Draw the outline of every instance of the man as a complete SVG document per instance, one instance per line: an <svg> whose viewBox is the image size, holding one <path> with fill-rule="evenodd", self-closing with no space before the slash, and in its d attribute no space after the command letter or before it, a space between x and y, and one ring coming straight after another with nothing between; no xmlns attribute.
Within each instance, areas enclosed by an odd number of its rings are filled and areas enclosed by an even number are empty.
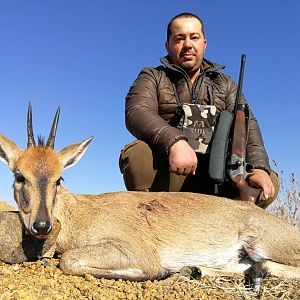
<svg viewBox="0 0 300 300"><path fill-rule="evenodd" d="M138 140L126 146L121 153L120 166L127 190L162 191L187 191L214 194L214 182L209 178L208 171L209 154L202 154L196 153L189 144L187 138L182 131L171 125L179 105L178 101L189 104L193 100L200 104L214 103L218 116L222 110L226 109L230 111L234 110L237 86L230 77L218 71L224 67L206 60L204 55L207 44L202 20L198 16L188 13L184 13L174 17L168 24L166 47L168 55L160 60L163 65L155 68L144 68L140 73L130 89L126 99L126 125L128 129ZM277 177L270 169L268 158L261 135L258 123L250 110L248 139L247 144L247 162L253 165L252 174L247 180L250 186L262 189L262 207L269 205L277 196L279 185ZM219 196L235 197L235 192L229 181L219 187Z"/></svg>

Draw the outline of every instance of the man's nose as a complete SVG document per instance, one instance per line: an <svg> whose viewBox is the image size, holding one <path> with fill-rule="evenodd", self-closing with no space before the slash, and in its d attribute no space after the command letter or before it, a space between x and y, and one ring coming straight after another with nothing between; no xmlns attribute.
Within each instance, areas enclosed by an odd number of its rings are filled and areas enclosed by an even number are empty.
<svg viewBox="0 0 300 300"><path fill-rule="evenodd" d="M184 41L183 46L186 48L191 48L192 47L191 40L190 38L186 38Z"/></svg>

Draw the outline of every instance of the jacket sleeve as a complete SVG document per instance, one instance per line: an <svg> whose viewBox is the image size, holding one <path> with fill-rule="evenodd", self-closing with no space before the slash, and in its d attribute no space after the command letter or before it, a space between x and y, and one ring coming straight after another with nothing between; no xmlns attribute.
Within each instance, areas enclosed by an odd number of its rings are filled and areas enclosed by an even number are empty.
<svg viewBox="0 0 300 300"><path fill-rule="evenodd" d="M248 104L246 99L243 94L243 101L248 105L249 109L249 114L248 135L246 151L246 161L251 164L254 168L258 169L262 169L266 171L270 174L271 170L269 163L269 159L265 148L263 140L258 122ZM227 81L226 104L226 109L233 111L234 110L237 90L237 86L232 79L228 76L224 76L223 79Z"/></svg>
<svg viewBox="0 0 300 300"><path fill-rule="evenodd" d="M179 140L183 139L187 140L187 138L176 128L169 125L159 114L159 108L158 99L159 95L158 86L161 75L159 70L152 68L145 68L140 73L127 94L125 106L125 120L127 129L138 139L140 139L153 146L164 155L168 155L170 147Z"/></svg>

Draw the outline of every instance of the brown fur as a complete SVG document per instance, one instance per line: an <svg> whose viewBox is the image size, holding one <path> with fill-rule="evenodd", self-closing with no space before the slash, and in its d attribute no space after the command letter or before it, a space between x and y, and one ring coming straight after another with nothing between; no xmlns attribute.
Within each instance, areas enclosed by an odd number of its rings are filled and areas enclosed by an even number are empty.
<svg viewBox="0 0 300 300"><path fill-rule="evenodd" d="M17 211L0 211L0 260L7 263L20 263L26 261L35 260L42 257L50 257L54 254L56 245L56 241L58 234L60 230L60 226L59 222L55 221L54 224L54 228L46 240L40 240L36 239L32 236L26 234L19 216Z"/></svg>
<svg viewBox="0 0 300 300"><path fill-rule="evenodd" d="M66 274L83 275L88 273L97 277L118 278L137 280L160 278L170 273L179 272L182 267L195 266L213 272L248 272L252 264L254 287L260 287L262 269L274 275L300 279L300 231L280 219L249 203L212 196L188 193L174 193L118 192L99 195L74 195L58 183L63 169L76 163L86 150L92 138L70 146L56 152L48 148L32 147L23 151L8 139L0 135L1 158L7 162L12 170L23 175L26 180L14 183L14 193L22 221L26 229L33 235L41 238L41 234L34 229L34 225L39 222L53 224L57 219L61 226L56 242L56 251L61 254L60 267Z"/></svg>

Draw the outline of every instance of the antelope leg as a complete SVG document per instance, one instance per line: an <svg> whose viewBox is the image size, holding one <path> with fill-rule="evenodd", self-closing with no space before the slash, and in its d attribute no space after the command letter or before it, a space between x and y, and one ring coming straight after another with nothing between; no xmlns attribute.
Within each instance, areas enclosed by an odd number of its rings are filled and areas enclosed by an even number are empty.
<svg viewBox="0 0 300 300"><path fill-rule="evenodd" d="M141 251L140 248L133 249L127 242L119 239L113 239L104 239L98 244L70 250L63 254L60 260L60 269L66 274L82 276L86 274L90 274L96 277L101 278L122 279L140 281L157 278L162 278L167 272L161 267L159 259L153 252Z"/></svg>

